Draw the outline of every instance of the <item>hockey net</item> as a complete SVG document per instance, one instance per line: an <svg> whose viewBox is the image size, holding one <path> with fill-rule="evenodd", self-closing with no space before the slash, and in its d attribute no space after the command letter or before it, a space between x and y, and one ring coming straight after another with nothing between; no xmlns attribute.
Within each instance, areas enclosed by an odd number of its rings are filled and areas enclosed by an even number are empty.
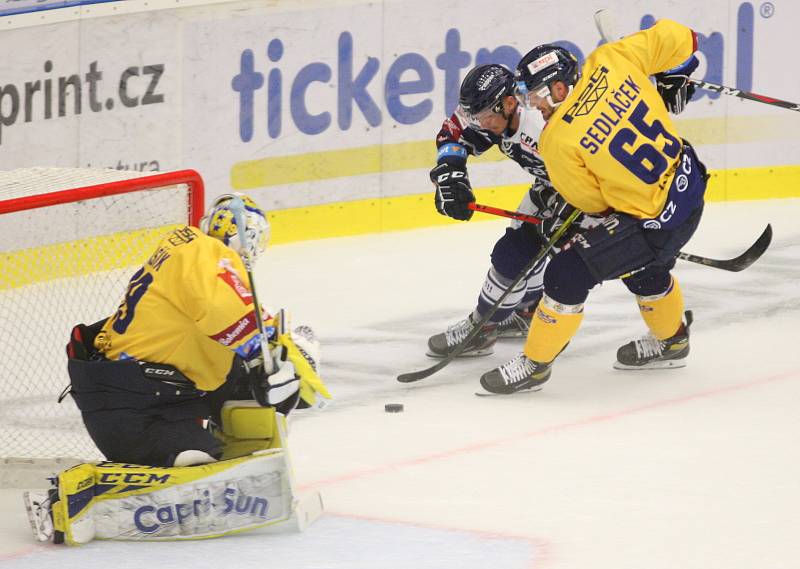
<svg viewBox="0 0 800 569"><path fill-rule="evenodd" d="M112 315L120 302L132 272L145 261L166 231L187 224L197 225L204 206L203 185L200 176L192 170L150 175L129 171L59 168L30 168L0 173L0 256L3 266L0 280L0 472L24 467L28 464L56 464L66 467L72 463L103 458L85 431L78 410L69 396L58 404L59 395L68 384L65 347L72 327L78 323L92 323ZM0 473L0 486L9 484Z"/></svg>

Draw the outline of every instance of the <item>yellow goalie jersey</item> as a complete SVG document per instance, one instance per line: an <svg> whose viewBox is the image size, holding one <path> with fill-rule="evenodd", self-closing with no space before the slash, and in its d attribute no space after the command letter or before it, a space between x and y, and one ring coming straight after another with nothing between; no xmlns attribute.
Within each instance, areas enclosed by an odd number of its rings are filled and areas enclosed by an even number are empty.
<svg viewBox="0 0 800 569"><path fill-rule="evenodd" d="M691 29L669 20L660 20L651 28L598 48L589 55L582 69L581 78L565 101L554 111L539 140L539 150L544 159L553 184L569 203L589 214L615 210L643 219L656 218L663 209L683 146L661 98L648 77L684 63L696 49L696 37Z"/></svg>
<svg viewBox="0 0 800 569"><path fill-rule="evenodd" d="M245 357L260 345L260 338L245 268L238 254L218 240L208 236L196 228L186 226L168 233L141 269L133 275L119 309L105 324L94 345L111 360L129 358L174 365L203 391L213 391L223 384L230 369L235 352Z"/></svg>

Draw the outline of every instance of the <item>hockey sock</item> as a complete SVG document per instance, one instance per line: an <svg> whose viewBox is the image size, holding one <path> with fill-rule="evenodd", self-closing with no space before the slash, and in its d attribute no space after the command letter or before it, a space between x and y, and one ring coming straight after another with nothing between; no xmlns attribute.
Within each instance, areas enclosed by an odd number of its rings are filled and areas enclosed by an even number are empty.
<svg viewBox="0 0 800 569"><path fill-rule="evenodd" d="M673 277L666 291L659 294L647 296L636 296L640 312L652 335L661 340L672 337L681 329L684 306L683 298L678 281Z"/></svg>
<svg viewBox="0 0 800 569"><path fill-rule="evenodd" d="M524 349L525 355L530 359L537 362L548 363L554 360L576 333L583 319L583 304L571 305L563 305L552 300L546 293L539 304L534 315Z"/></svg>
<svg viewBox="0 0 800 569"><path fill-rule="evenodd" d="M475 313L476 319L480 319L481 315L486 313L507 290L513 279L508 279L500 274L492 267L488 272L479 296L478 303ZM518 305L525 295L527 285L527 281L523 278L505 299L502 304L492 316L490 323L497 323L506 319Z"/></svg>
<svg viewBox="0 0 800 569"><path fill-rule="evenodd" d="M518 312L523 310L527 312L531 312L534 310L541 299L543 294L543 289L539 288L535 290L528 289L524 297L517 308Z"/></svg>

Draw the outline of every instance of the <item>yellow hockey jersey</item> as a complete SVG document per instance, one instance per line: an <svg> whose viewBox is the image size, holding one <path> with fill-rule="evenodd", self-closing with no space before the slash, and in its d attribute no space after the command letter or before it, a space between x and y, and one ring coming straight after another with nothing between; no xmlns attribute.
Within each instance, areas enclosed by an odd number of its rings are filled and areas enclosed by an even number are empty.
<svg viewBox="0 0 800 569"><path fill-rule="evenodd" d="M218 240L208 236L196 228L186 226L168 233L141 269L134 274L118 311L106 322L94 345L111 360L128 358L173 365L204 391L214 391L223 384L231 367L235 351L245 356L259 345L260 341L251 292L244 265L238 254Z"/></svg>
<svg viewBox="0 0 800 569"><path fill-rule="evenodd" d="M660 20L651 28L598 48L588 56L582 68L581 77L568 97L553 113L539 140L539 150L545 161L552 183L570 204L588 213L599 213L611 210L620 211L641 219L656 218L663 209L683 146L659 94L648 77L684 63L696 49L695 35L689 28L669 20Z"/></svg>

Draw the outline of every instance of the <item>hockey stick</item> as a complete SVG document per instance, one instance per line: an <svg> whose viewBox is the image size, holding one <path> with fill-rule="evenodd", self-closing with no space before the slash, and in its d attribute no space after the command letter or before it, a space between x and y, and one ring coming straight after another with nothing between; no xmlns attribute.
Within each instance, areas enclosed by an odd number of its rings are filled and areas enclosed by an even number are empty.
<svg viewBox="0 0 800 569"><path fill-rule="evenodd" d="M695 85L696 87L726 95L734 96L741 99L750 100L800 112L800 104L790 102L730 87L720 85L696 79L690 78L689 82Z"/></svg>
<svg viewBox="0 0 800 569"><path fill-rule="evenodd" d="M480 333L482 326L486 324L508 296L537 263L547 254L582 212L576 208L553 234L539 252L522 270L501 296L477 322L473 324L473 328L463 341L451 352L437 364L423 370L401 374L396 377L398 381L404 383L414 382L429 377L446 366L455 359L465 350L469 343L473 339Z"/></svg>
<svg viewBox="0 0 800 569"><path fill-rule="evenodd" d="M761 257L771 243L772 233L771 225L769 224L754 243L743 254L731 259L719 260L681 252L676 257L685 261L701 264L713 268L736 272L746 269ZM470 204L470 209L504 217L537 224L541 223L542 219L521 213L474 204Z"/></svg>
<svg viewBox="0 0 800 569"><path fill-rule="evenodd" d="M733 96L742 99L755 101L791 110L800 112L800 104L790 102L734 88L712 83L697 79L690 78L689 82L699 88L726 95ZM612 42L622 37L617 31L613 16L609 10L601 9L594 14L595 25L603 40L607 42Z"/></svg>
<svg viewBox="0 0 800 569"><path fill-rule="evenodd" d="M738 272L747 268L760 258L770 245L772 236L772 229L769 223L762 233L754 243L743 253L735 258L722 260L712 259L682 252L677 255L679 259L704 265L710 267L734 272Z"/></svg>
<svg viewBox="0 0 800 569"><path fill-rule="evenodd" d="M246 231L246 227L245 206L243 201L239 196L234 196L229 206L234 216L240 241L243 246L243 251L242 258L250 286L251 293L253 298L253 308L259 333L261 335L262 341L266 341L267 337L262 317L261 308L256 292L255 282L253 274L253 259L251 259L249 254L245 252L249 249L246 245L247 236ZM273 359L264 354L263 359L265 368L270 374L275 372ZM283 325L283 315L281 315L279 325ZM268 365L272 367L272 370L267 370Z"/></svg>
<svg viewBox="0 0 800 569"><path fill-rule="evenodd" d="M524 214L520 212L512 211L472 202L467 205L468 209L479 212L511 218L533 224L541 224L543 220L537 217Z"/></svg>

